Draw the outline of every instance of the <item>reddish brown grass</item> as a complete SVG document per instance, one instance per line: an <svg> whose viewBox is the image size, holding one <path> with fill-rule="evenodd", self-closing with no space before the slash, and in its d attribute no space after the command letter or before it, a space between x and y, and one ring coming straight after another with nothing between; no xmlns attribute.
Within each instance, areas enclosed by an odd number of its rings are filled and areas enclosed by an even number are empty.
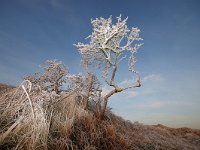
<svg viewBox="0 0 200 150"><path fill-rule="evenodd" d="M16 88L0 95L0 149L21 149L30 150L34 149L71 150L150 150L183 149L200 150L200 131L198 130L187 128L181 128L175 129L166 127L162 125L151 126L138 123L132 123L121 118L108 111L106 112L106 116L104 120L99 119L97 113L97 108L93 108L85 110L83 105L77 102L76 96L76 92L68 93L64 93L59 96L43 91L35 93L28 90L28 86L24 85L30 99L26 95L21 87ZM32 106L30 106L29 100L31 100ZM32 114L32 113L34 113L34 118Z"/></svg>

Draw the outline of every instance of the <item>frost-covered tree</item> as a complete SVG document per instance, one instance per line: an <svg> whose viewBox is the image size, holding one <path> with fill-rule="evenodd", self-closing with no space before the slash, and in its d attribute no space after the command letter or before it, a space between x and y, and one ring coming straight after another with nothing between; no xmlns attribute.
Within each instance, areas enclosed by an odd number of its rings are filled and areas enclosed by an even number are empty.
<svg viewBox="0 0 200 150"><path fill-rule="evenodd" d="M112 21L112 16L107 19L102 18L96 18L95 20L91 20L91 25L92 23L93 29L92 34L87 37L89 40L89 44L79 43L74 45L79 49L79 51L82 57L82 63L84 67L88 67L89 65L98 66L99 68L103 68L103 75L104 79L109 86L114 88L103 97L104 101L101 116L104 116L107 106L108 99L114 94L125 90L130 88L141 87L139 74L135 71L134 67L136 61L135 54L140 47L141 47L142 43L138 42L142 40L139 35L140 29L132 27L130 31L126 24L128 18L122 20L121 15L118 17L116 17L117 20L115 24ZM120 87L118 83L117 84L115 79L119 64L123 59L124 62L125 58L128 62L128 68L132 73L137 75L137 83L134 85L129 85L124 87Z"/></svg>
<svg viewBox="0 0 200 150"><path fill-rule="evenodd" d="M84 109L88 109L89 103L94 103L92 104L98 105L99 101L99 93L101 93L101 85L97 78L93 73L90 72L85 75L81 74L75 75L70 75L70 73L67 77L67 82L70 86L71 84L71 88L73 91L77 91L77 95L80 96L82 101L83 101L84 105Z"/></svg>
<svg viewBox="0 0 200 150"><path fill-rule="evenodd" d="M43 65L41 65L41 67L44 71L43 74L39 73L34 73L36 74L25 77L25 79L30 81L33 85L36 90L42 89L43 90L48 91L50 92L55 91L56 94L59 94L62 90L62 86L65 82L66 84L66 78L65 76L67 75L68 71L66 67L61 61L53 60L47 60L45 64Z"/></svg>

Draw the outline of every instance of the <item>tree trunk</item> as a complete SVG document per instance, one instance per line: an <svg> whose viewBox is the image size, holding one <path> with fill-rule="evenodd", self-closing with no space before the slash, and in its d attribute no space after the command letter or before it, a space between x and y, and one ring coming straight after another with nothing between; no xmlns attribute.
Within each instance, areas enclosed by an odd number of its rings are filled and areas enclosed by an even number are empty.
<svg viewBox="0 0 200 150"><path fill-rule="evenodd" d="M109 97L110 97L114 94L122 91L122 89L120 88L115 88L115 89L111 91L106 95L104 96L104 100L103 109L100 116L100 119L103 119L107 108L107 105Z"/></svg>
<svg viewBox="0 0 200 150"><path fill-rule="evenodd" d="M91 73L89 73L89 75L88 79L89 77L88 86L86 97L84 101L85 101L85 104L84 109L87 109L88 108L88 104L90 93L92 89L93 81L93 74Z"/></svg>

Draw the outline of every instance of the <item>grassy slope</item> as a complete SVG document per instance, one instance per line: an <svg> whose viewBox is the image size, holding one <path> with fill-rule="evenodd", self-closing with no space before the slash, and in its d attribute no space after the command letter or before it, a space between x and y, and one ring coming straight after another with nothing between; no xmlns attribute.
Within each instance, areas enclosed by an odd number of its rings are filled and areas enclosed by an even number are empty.
<svg viewBox="0 0 200 150"><path fill-rule="evenodd" d="M9 85L0 83L0 92L10 89L14 88L14 86Z"/></svg>
<svg viewBox="0 0 200 150"><path fill-rule="evenodd" d="M200 150L200 130L198 130L187 128L169 128L162 125L150 126L152 125L145 125L138 123L132 123L121 118L108 111L104 120L98 120L97 113L95 107L91 105L89 110L84 110L81 104L76 101L76 93L72 93L64 94L59 97L45 93L29 93L29 97L32 102L32 107L30 107L30 102L21 87L5 92L0 95L0 149L59 149L61 150L66 149L83 150L81 149L90 150L119 150L128 149L135 150L178 149L189 149Z"/></svg>

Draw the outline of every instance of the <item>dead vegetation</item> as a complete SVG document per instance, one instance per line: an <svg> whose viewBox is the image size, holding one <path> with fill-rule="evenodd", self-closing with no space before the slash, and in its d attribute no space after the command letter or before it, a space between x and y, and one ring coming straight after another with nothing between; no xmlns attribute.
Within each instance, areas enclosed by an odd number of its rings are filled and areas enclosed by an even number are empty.
<svg viewBox="0 0 200 150"><path fill-rule="evenodd" d="M185 149L200 150L200 131L187 128L174 129L159 125L155 126L145 125L138 123L133 123L126 121L112 113L107 107L108 100L112 95L130 88L141 87L139 74L133 69L136 61L135 56L137 50L141 47L142 43L134 43L142 40L139 36L140 29L136 28L128 29L126 24L127 18L122 20L120 15L117 19L116 25L112 24L112 18L105 19L103 18L96 19L91 22L94 28L94 30L90 36L90 44L79 43L76 45L79 49L85 66L97 64L98 67L103 67L103 76L106 83L114 88L103 97L101 94L102 90L101 85L95 75L91 72L86 74L70 75L66 66L59 61L53 60L49 60L41 67L44 69L42 73L36 73L33 75L27 76L20 86L14 87L0 84L0 149L5 150L70 150L164 150L168 149L181 150ZM135 85L128 85L122 88L116 83L115 78L118 68L118 64L127 57L123 52L129 52L128 65L129 71L137 75ZM127 44L122 45L124 38Z"/></svg>
<svg viewBox="0 0 200 150"><path fill-rule="evenodd" d="M0 94L7 92L14 88L15 87L7 84L4 84L0 83Z"/></svg>
<svg viewBox="0 0 200 150"><path fill-rule="evenodd" d="M173 149L177 150L187 149L196 150L200 149L200 131L188 128L183 128L175 129L166 127L162 125L153 126L140 124L136 122L132 123L121 118L115 115L108 109L106 109L103 119L101 118L103 103L102 105L101 86L95 75L91 73L74 75L70 75L60 62L54 61L49 61L49 66L44 67L44 73L39 73L26 77L22 84L18 87L14 87L5 85L1 86L0 101L0 149L5 150L48 150L106 150L160 150ZM63 83L68 84L63 88Z"/></svg>
<svg viewBox="0 0 200 150"><path fill-rule="evenodd" d="M85 103L79 98L80 94L76 88L68 92L62 92L61 94L57 94L53 91L50 92L42 90L38 91L34 91L31 89L32 85L29 81L24 81L20 86L5 93L1 94L0 99L0 149L25 149L29 150L34 149L58 149L62 150L66 149L71 150L99 150L103 149L114 150L123 150L127 149L134 150L179 149L192 149L196 150L200 149L200 131L192 129L186 128L173 129L160 125L155 126L145 125L136 122L133 123L126 121L109 111L106 112L106 116L104 120L99 119L97 106L92 101L88 101L88 109L85 109Z"/></svg>

